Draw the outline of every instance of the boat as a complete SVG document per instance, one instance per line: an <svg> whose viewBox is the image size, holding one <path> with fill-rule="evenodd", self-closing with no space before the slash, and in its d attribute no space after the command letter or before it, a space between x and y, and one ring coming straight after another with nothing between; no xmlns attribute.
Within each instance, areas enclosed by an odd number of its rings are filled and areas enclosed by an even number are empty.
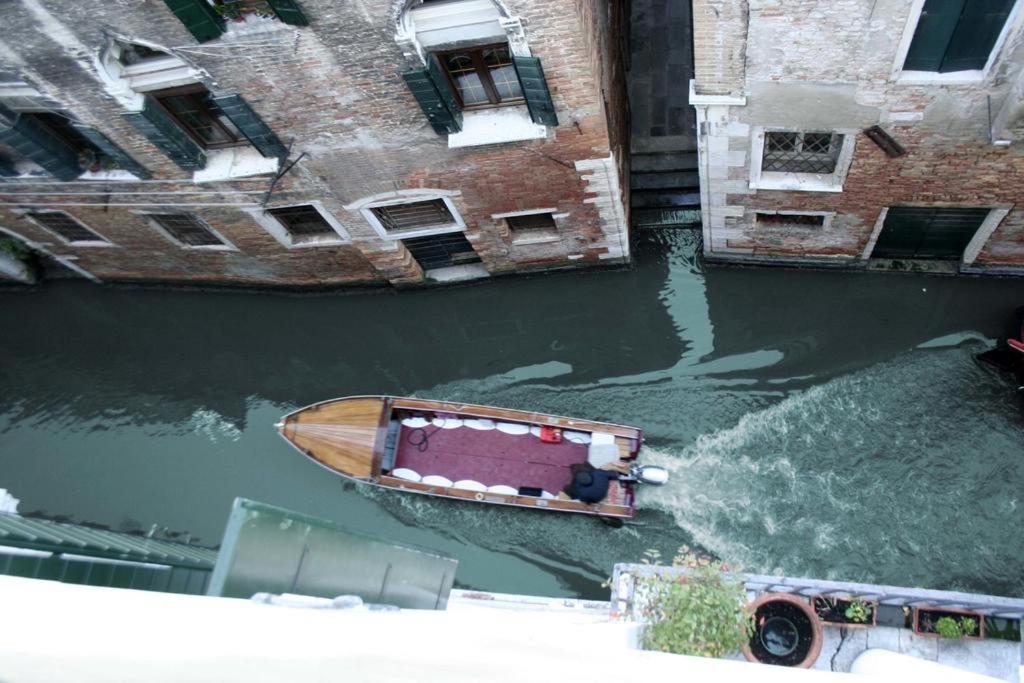
<svg viewBox="0 0 1024 683"><path fill-rule="evenodd" d="M989 350L976 355L977 360L993 366L1012 375L1017 386L1017 392L1024 399L1024 306L1020 306L1015 312L1013 336L1000 341L995 348Z"/></svg>
<svg viewBox="0 0 1024 683"><path fill-rule="evenodd" d="M636 427L464 403L386 396L352 396L316 403L288 414L275 426L284 439L316 463L343 477L395 490L489 504L592 515L612 521L633 518L636 508L635 488L638 483L661 484L669 478L665 469L638 463L644 433ZM588 496L572 497L576 485L588 476L608 483L599 500L585 501Z"/></svg>

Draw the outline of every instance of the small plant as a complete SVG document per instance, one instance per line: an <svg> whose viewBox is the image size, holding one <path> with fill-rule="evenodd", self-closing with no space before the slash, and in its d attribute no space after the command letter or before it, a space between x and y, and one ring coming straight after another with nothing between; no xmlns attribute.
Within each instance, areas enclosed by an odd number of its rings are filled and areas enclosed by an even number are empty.
<svg viewBox="0 0 1024 683"><path fill-rule="evenodd" d="M963 617L959 619L948 616L943 616L936 621L934 625L934 630L940 637L951 639L959 639L965 636L972 636L978 631L978 626L975 619L968 617Z"/></svg>
<svg viewBox="0 0 1024 683"><path fill-rule="evenodd" d="M850 602L844 613L847 619L856 623L867 623L872 615L872 607L860 600L855 599Z"/></svg>
<svg viewBox="0 0 1024 683"><path fill-rule="evenodd" d="M749 640L754 629L752 617L746 608L745 592L741 583L724 577L730 568L723 563L693 553L684 545L672 562L673 566L684 567L688 570L685 576L656 576L645 578L644 585L649 592L644 616L650 619L641 639L646 649L682 654L710 657L721 657L736 651ZM648 551L643 561L647 564L660 564L657 551Z"/></svg>

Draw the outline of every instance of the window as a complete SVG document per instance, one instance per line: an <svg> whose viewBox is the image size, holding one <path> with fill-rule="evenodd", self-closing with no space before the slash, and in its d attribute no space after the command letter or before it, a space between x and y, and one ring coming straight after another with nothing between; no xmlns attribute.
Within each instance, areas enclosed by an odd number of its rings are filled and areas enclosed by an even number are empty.
<svg viewBox="0 0 1024 683"><path fill-rule="evenodd" d="M166 52L151 48L144 45L132 43L122 43L120 52L117 58L123 66L131 66L155 59L165 59L171 56Z"/></svg>
<svg viewBox="0 0 1024 683"><path fill-rule="evenodd" d="M464 108L469 108L523 102L523 91L511 59L511 55L507 45L494 45L486 47L439 53L436 56L447 74Z"/></svg>
<svg viewBox="0 0 1024 683"><path fill-rule="evenodd" d="M170 115L195 142L205 149L232 146L246 143L246 138L212 100L210 93L201 85L195 84L151 93L160 106Z"/></svg>
<svg viewBox="0 0 1024 683"><path fill-rule="evenodd" d="M375 207L370 209L373 215L379 222L386 232L401 232L434 228L455 227L458 222L452 214L445 200L441 199Z"/></svg>
<svg viewBox="0 0 1024 683"><path fill-rule="evenodd" d="M826 132L765 132L764 153L762 159L762 171L778 172L834 174L842 143L842 135Z"/></svg>
<svg viewBox="0 0 1024 683"><path fill-rule="evenodd" d="M805 214L770 212L755 212L755 227L772 228L821 228L825 226L827 216L823 214Z"/></svg>
<svg viewBox="0 0 1024 683"><path fill-rule="evenodd" d="M148 218L154 222L171 240L186 248L233 248L229 244L207 225L192 214L178 213L167 213L165 214L148 214Z"/></svg>
<svg viewBox="0 0 1024 683"><path fill-rule="evenodd" d="M925 0L903 63L903 70L944 73L980 70L984 69L1001 35L1015 0Z"/></svg>
<svg viewBox="0 0 1024 683"><path fill-rule="evenodd" d="M57 211L47 211L43 212L29 211L24 214L44 228L55 234L66 243L72 245L109 245L109 241L99 235L66 213Z"/></svg>
<svg viewBox="0 0 1024 683"><path fill-rule="evenodd" d="M755 126L753 130L750 170L750 189L841 192L844 180L852 162L857 131L846 130L832 131L817 131L767 130Z"/></svg>
<svg viewBox="0 0 1024 683"><path fill-rule="evenodd" d="M67 115L56 113L31 112L20 115L34 121L50 134L72 149L78 156L78 164L83 170L96 171L117 166L117 161L107 155L96 145L84 137L80 131L74 127Z"/></svg>
<svg viewBox="0 0 1024 683"><path fill-rule="evenodd" d="M555 218L552 210L529 213L510 214L491 216L495 218L503 218L508 229L508 234L511 238L513 244L526 244L540 242L554 241L559 239Z"/></svg>
<svg viewBox="0 0 1024 683"><path fill-rule="evenodd" d="M335 245L349 242L349 236L346 230L320 202L315 201L304 205L276 207L267 209L255 208L241 209L247 213L279 242L286 247L309 247Z"/></svg>

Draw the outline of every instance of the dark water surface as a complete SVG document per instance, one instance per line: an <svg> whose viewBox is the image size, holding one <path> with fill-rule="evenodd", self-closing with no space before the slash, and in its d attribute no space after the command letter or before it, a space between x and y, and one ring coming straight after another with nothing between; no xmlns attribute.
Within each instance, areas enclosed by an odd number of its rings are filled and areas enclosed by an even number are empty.
<svg viewBox="0 0 1024 683"><path fill-rule="evenodd" d="M508 279L443 290L315 296L103 288L80 282L56 282L34 291L0 291L0 484L22 499L21 509L131 529L162 525L217 544L233 497L244 496L336 520L358 530L432 547L460 558L459 585L500 591L595 597L615 561L634 560L652 546L668 556L681 543L694 544L750 570L1021 595L1024 591L1021 549L1024 545L1024 418L1009 381L975 364L972 355L1007 330L1012 309L1024 303L1021 281L857 273L699 268L693 233L650 233L634 270ZM432 500L345 483L300 456L275 435L272 424L285 412L318 400L364 392L459 400L636 424L647 430L650 458L674 470L670 485L642 492L637 522L615 531L587 518Z"/></svg>

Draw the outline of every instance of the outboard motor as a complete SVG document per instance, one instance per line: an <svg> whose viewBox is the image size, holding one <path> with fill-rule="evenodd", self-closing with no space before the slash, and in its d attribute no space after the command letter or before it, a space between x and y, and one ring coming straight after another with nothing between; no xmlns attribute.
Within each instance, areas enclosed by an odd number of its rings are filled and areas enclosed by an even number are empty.
<svg viewBox="0 0 1024 683"><path fill-rule="evenodd" d="M630 466L630 478L640 483L658 486L665 484L669 478L669 472L664 468L653 465L644 465L634 464Z"/></svg>

